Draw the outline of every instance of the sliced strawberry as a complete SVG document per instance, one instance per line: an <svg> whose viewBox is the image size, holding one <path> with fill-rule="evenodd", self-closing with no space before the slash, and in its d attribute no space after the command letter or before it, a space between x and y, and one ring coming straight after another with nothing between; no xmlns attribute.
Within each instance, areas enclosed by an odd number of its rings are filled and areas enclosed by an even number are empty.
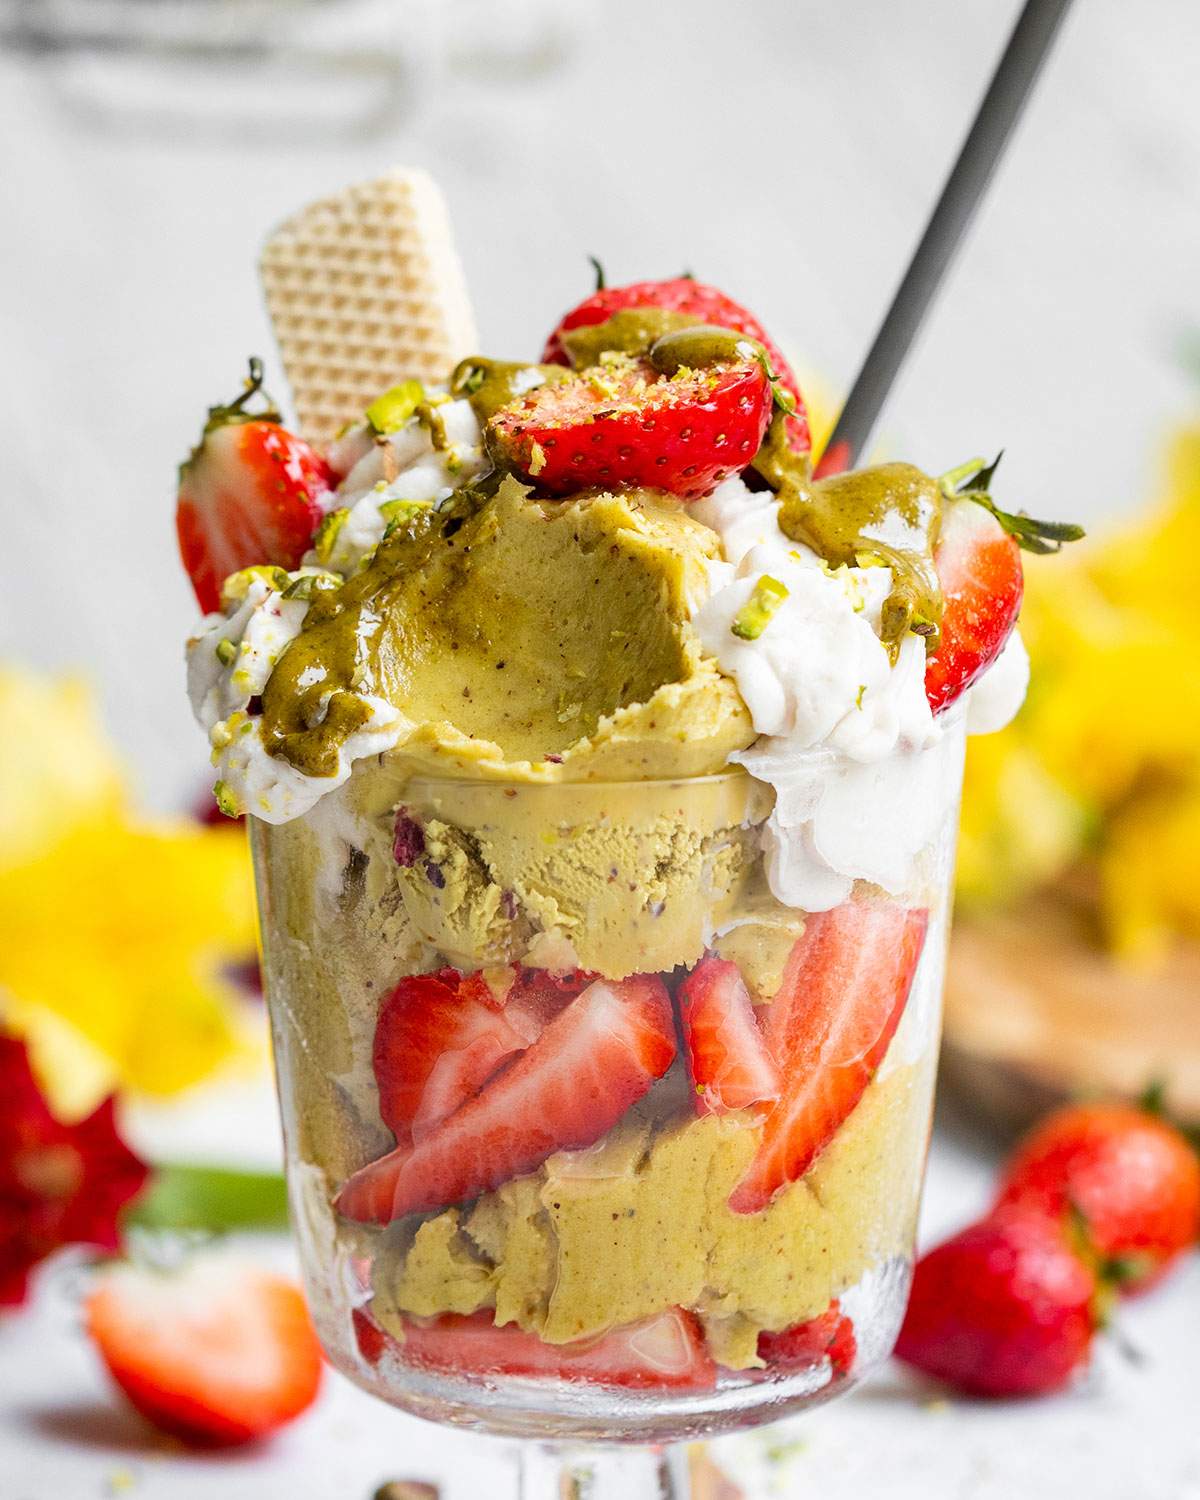
<svg viewBox="0 0 1200 1500"><path fill-rule="evenodd" d="M796 413L788 420L788 434L792 448L806 453L811 445L807 412L794 372L753 314L715 288L686 277L635 283L620 287L600 288L565 315L548 339L543 354L543 363L569 364L561 336L567 330L603 323L616 313L628 309L655 307L684 315L701 323L731 329L753 338L765 348L772 370L796 401Z"/></svg>
<svg viewBox="0 0 1200 1500"><path fill-rule="evenodd" d="M926 663L926 696L935 713L949 705L984 672L1001 652L1017 621L1023 594L1023 574L1018 543L983 506L967 499L947 505L934 561L945 604L938 646Z"/></svg>
<svg viewBox="0 0 1200 1500"><path fill-rule="evenodd" d="M698 1114L739 1110L761 1102L778 1099L780 1092L780 1069L769 1052L746 987L735 964L710 955L698 964L677 992L688 1068L694 1091Z"/></svg>
<svg viewBox="0 0 1200 1500"><path fill-rule="evenodd" d="M668 376L661 374L647 361L623 357L615 364L540 386L494 414L488 426L488 445L501 462L519 471L542 490L559 496L590 487L644 486L663 490L685 499L701 499L727 476L744 468L757 453L771 415L773 397L767 376L757 358L745 358Z"/></svg>
<svg viewBox="0 0 1200 1500"><path fill-rule="evenodd" d="M535 1041L548 1024L598 976L576 969L559 976L542 969L523 968L517 971L515 979L504 1000L504 1017L508 1024L529 1043Z"/></svg>
<svg viewBox="0 0 1200 1500"><path fill-rule="evenodd" d="M490 1310L468 1315L446 1315L430 1320L406 1319L404 1343L397 1348L406 1361L440 1373L477 1376L543 1377L636 1389L712 1389L717 1372L694 1314L673 1308L600 1336L570 1344L553 1345L513 1325L496 1327Z"/></svg>
<svg viewBox="0 0 1200 1500"><path fill-rule="evenodd" d="M197 1446L223 1446L252 1441L284 1425L310 1406L318 1393L322 1370L321 1351L299 1288L288 1279L219 1254L193 1257L179 1269L167 1272L120 1263L102 1273L86 1304L87 1328L110 1373L136 1408L157 1427Z"/></svg>
<svg viewBox="0 0 1200 1500"><path fill-rule="evenodd" d="M824 1313L815 1318L775 1333L763 1331L759 1336L757 1350L759 1356L772 1368L801 1368L811 1366L828 1357L834 1374L844 1374L851 1370L857 1351L853 1322L841 1311L839 1302L835 1299Z"/></svg>
<svg viewBox="0 0 1200 1500"><path fill-rule="evenodd" d="M499 1002L483 980L473 984L451 968L436 973L405 978L387 995L378 1015L373 1047L373 1061L382 1118L401 1144L418 1140L478 1090L505 1058L527 1046L527 1037L510 1025Z"/></svg>
<svg viewBox="0 0 1200 1500"><path fill-rule="evenodd" d="M290 570L298 565L323 514L318 498L332 487L334 476L322 456L305 441L283 429L277 411L246 412L244 403L261 392L262 364L252 359L250 382L242 395L228 405L212 407L199 443L180 468L176 520L180 551L201 608L208 612L219 608L221 584L230 573L254 564L273 564Z"/></svg>
<svg viewBox="0 0 1200 1500"><path fill-rule="evenodd" d="M356 1173L343 1187L336 1205L347 1218L383 1224L409 1213L434 1209L466 1200L533 1169L557 1150L586 1148L605 1134L669 1067L677 1050L670 1000L659 978L636 976L619 982L596 980L567 1005L532 1044L473 1097L410 1148L402 1147Z"/></svg>
<svg viewBox="0 0 1200 1500"><path fill-rule="evenodd" d="M399 1348L398 1344L382 1329L366 1309L356 1307L351 1310L351 1321L356 1344L361 1355L368 1364L376 1367L389 1347Z"/></svg>
<svg viewBox="0 0 1200 1500"><path fill-rule="evenodd" d="M782 985L771 1005L766 1026L767 1044L783 1072L783 1094L764 1122L762 1143L749 1169L728 1200L735 1213L754 1213L765 1207L781 1187L802 1178L855 1107L883 1057L903 1013L927 932L928 912L876 899L853 899L830 911L810 915L785 967Z"/></svg>

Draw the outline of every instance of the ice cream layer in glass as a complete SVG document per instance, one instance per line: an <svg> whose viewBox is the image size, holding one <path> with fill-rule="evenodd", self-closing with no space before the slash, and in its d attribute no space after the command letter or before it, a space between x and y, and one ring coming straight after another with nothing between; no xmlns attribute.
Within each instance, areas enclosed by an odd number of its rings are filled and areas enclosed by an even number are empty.
<svg viewBox="0 0 1200 1500"><path fill-rule="evenodd" d="M1024 694L1026 663L1013 627L1021 595L1016 533L1038 524L997 511L981 461L935 479L901 462L814 479L796 380L758 322L716 290L688 280L600 291L562 320L537 364L463 359L439 385L394 385L320 455L243 401L215 410L190 468L179 524L199 594L220 593L188 647L191 700L212 744L220 806L250 819L292 1202L315 1320L334 1363L381 1397L420 1414L516 1434L664 1439L769 1419L847 1387L888 1353L903 1309L928 1131L964 732L1003 724ZM281 545L278 507L258 557L226 514L264 504L245 468L255 422L277 427L295 521Z"/></svg>

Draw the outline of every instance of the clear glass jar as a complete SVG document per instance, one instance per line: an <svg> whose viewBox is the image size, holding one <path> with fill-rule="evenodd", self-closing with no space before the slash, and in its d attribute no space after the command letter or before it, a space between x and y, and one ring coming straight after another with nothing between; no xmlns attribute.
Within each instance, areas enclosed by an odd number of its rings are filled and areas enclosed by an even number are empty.
<svg viewBox="0 0 1200 1500"><path fill-rule="evenodd" d="M860 882L838 908L812 915L781 905L766 885L760 836L774 794L740 770L687 780L555 785L409 778L384 761L364 767L301 820L252 830L293 1211L314 1318L334 1365L378 1397L421 1416L507 1435L659 1443L769 1421L849 1388L889 1353L905 1304L933 1091L958 787L942 787L935 835L891 894ZM962 723L945 764L959 774Z"/></svg>

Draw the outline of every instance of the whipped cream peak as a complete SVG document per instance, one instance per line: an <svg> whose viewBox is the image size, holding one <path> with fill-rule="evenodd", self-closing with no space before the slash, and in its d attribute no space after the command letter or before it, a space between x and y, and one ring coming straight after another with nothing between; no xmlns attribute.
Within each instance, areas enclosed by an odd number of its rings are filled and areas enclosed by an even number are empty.
<svg viewBox="0 0 1200 1500"><path fill-rule="evenodd" d="M737 685L760 738L731 758L774 789L777 802L763 829L765 867L772 892L783 904L817 912L844 901L858 879L902 896L919 852L931 842L957 798L961 765L961 711L934 717L925 692L926 649L922 638L909 633L893 658L880 636L882 607L893 586L890 567L829 566L810 549L791 540L779 526L780 506L771 492L751 492L740 479L729 479L691 512L721 536L724 561L709 566L710 592L692 617L703 646ZM1027 677L1027 660L1015 635L1003 656L967 697L973 728L999 728L1019 707ZM734 628L765 577L787 591L749 640ZM903 516L883 521L868 534L885 546L901 548L909 541Z"/></svg>

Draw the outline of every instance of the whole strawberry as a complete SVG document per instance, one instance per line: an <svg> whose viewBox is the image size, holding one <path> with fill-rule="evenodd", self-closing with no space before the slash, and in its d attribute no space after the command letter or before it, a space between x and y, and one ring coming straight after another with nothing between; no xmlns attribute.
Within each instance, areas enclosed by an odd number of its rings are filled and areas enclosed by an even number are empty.
<svg viewBox="0 0 1200 1500"><path fill-rule="evenodd" d="M256 413L245 409L251 398L262 394L262 364L251 358L247 387L232 403L211 407L199 442L179 469L176 523L181 556L202 609L207 612L218 609L221 583L232 573L254 564L273 564L289 570L298 565L323 514L319 499L335 482L325 459L304 440L287 431L270 403Z"/></svg>
<svg viewBox="0 0 1200 1500"><path fill-rule="evenodd" d="M925 1255L916 1265L908 1308L895 1351L899 1359L966 1393L992 1397L1037 1395L1062 1388L1087 1364L1097 1323L1098 1282L1092 1267L1076 1253L1059 1225L1038 1211L1016 1209L999 1212L967 1228Z"/></svg>
<svg viewBox="0 0 1200 1500"><path fill-rule="evenodd" d="M1019 1144L1005 1171L997 1200L1000 1205L1027 1205L1061 1220L1070 1218L1099 1262L1102 1275L1124 1293L1140 1291L1155 1282L1200 1237L1200 1158L1179 1131L1152 1112L1116 1102L1064 1106L1035 1127Z"/></svg>

